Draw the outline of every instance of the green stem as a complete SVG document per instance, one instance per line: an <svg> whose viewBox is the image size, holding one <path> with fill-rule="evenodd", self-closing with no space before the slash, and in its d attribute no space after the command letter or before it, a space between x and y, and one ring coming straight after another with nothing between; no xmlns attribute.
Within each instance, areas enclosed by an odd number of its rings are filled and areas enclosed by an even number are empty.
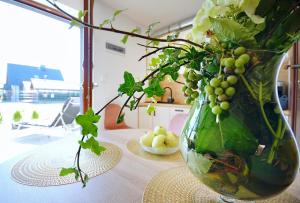
<svg viewBox="0 0 300 203"><path fill-rule="evenodd" d="M221 124L221 123L220 119L218 123L220 132L221 140L221 144L224 149L224 138ZM218 114L217 117L219 116ZM219 119L219 118L218 117L218 119Z"/></svg>
<svg viewBox="0 0 300 203"><path fill-rule="evenodd" d="M262 97L263 99L262 90L262 82L260 82L259 87L259 101L260 107L262 114L264 120L268 128L274 137L275 138L276 138L276 134L270 123L264 110L264 105L263 101Z"/></svg>
<svg viewBox="0 0 300 203"><path fill-rule="evenodd" d="M250 93L252 97L256 100L257 100L257 98L253 90L248 82L244 76L244 75L241 74L240 76L244 84Z"/></svg>
<svg viewBox="0 0 300 203"><path fill-rule="evenodd" d="M267 161L268 164L272 164L273 160L274 160L275 154L277 150L279 143L279 142L283 137L284 133L286 129L286 124L284 127L282 131L282 127L283 123L281 117L282 116L279 116L278 121L278 125L276 133L276 136L271 147L267 160Z"/></svg>

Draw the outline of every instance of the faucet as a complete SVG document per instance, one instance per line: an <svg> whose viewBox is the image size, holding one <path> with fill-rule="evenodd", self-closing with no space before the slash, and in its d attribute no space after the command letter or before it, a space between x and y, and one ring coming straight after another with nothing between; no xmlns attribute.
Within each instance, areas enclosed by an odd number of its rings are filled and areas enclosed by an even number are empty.
<svg viewBox="0 0 300 203"><path fill-rule="evenodd" d="M170 91L170 95L167 99L167 103L174 103L173 93L171 88L169 87L165 87L162 89L169 89ZM161 101L162 99L163 95L162 97L161 95Z"/></svg>

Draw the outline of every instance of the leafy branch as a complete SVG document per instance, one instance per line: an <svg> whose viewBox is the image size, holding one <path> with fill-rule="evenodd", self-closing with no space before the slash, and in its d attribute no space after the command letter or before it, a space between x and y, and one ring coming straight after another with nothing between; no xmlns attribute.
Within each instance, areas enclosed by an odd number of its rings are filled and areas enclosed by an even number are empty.
<svg viewBox="0 0 300 203"><path fill-rule="evenodd" d="M142 39L151 40L149 41L169 42L182 42L201 48L201 49L205 48L201 45L186 39L175 38L173 39L164 39L151 37L148 35L149 36L139 34L135 32L130 32L122 30L116 29L112 26L112 22L110 19L108 19L104 20L104 22L98 26L87 23L76 17L68 13L59 7L55 2L55 1L50 0L46 0L46 1L58 10L68 17L72 19L72 22L75 22L74 21L86 27L91 28L96 30L100 30L122 34L126 36L136 37ZM107 28L103 26L107 24L110 24L111 26L110 28ZM116 12L115 11L114 17L116 16ZM121 13L119 12L118 12L117 15ZM124 10L119 10L122 11Z"/></svg>

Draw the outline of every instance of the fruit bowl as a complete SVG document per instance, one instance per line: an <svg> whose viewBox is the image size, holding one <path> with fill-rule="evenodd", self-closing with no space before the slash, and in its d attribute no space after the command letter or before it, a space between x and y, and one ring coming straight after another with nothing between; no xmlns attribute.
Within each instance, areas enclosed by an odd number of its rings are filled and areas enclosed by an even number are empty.
<svg viewBox="0 0 300 203"><path fill-rule="evenodd" d="M148 132L140 138L140 142L139 142L143 150L152 154L161 155L167 155L172 154L178 151L179 149L179 140L178 136L160 126L156 126L158 127L155 127L154 131L150 131Z"/></svg>
<svg viewBox="0 0 300 203"><path fill-rule="evenodd" d="M143 150L152 154L161 155L169 155L174 153L178 151L179 150L179 146L175 147L160 148L156 148L145 146L144 145L140 143L141 146Z"/></svg>

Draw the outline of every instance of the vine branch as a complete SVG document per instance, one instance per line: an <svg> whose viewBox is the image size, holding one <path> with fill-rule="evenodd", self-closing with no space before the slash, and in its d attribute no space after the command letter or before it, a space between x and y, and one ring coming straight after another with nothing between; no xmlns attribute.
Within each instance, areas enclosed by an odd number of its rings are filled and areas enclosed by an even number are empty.
<svg viewBox="0 0 300 203"><path fill-rule="evenodd" d="M186 39L177 38L175 39L164 39L156 38L148 36L122 30L116 29L111 25L111 28L107 28L98 26L84 22L70 14L65 11L58 6L55 2L50 0L46 0L46 1L58 10L73 20L86 27L92 28L93 29L100 30L117 33L127 35L132 37L136 37L142 39L150 40L150 41L169 42L184 42L191 45L204 49L205 48L201 45Z"/></svg>

